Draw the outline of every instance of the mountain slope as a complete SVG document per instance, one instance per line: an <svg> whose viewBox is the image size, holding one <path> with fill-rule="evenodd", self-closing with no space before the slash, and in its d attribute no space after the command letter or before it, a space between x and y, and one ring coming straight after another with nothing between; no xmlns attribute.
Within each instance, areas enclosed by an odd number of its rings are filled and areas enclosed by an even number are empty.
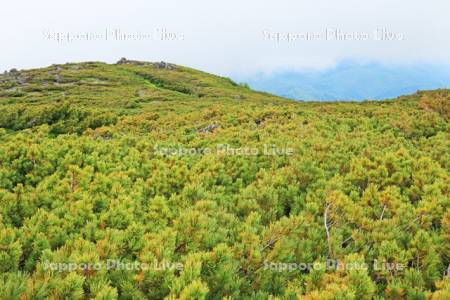
<svg viewBox="0 0 450 300"><path fill-rule="evenodd" d="M284 299L322 299L423 298L448 299L450 284L446 273L449 263L448 235L450 222L449 90L426 91L388 101L353 103L301 103L253 91L226 79L173 64L136 62L121 60L119 64L88 63L59 65L42 69L14 71L0 77L0 299L267 299L274 296Z"/></svg>
<svg viewBox="0 0 450 300"><path fill-rule="evenodd" d="M254 89L266 91L292 99L325 101L348 100L365 100L369 99L376 100L394 98L400 95L411 94L419 90L446 88L450 87L450 73L447 66L422 65L406 66L388 66L376 63L362 64L351 62L339 63L336 67L321 71L289 72L282 72L239 79L245 81Z"/></svg>

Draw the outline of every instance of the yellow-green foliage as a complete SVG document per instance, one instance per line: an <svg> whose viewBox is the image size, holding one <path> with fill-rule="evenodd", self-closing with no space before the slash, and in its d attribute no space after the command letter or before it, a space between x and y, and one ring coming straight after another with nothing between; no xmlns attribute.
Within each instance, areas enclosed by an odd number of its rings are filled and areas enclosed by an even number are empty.
<svg viewBox="0 0 450 300"><path fill-rule="evenodd" d="M383 299L450 299L449 261L450 257L450 210L449 187L450 150L448 109L450 90L423 92L389 101L354 103L309 103L295 102L251 90L230 80L176 65L128 62L115 65L99 63L68 64L0 76L0 299ZM183 268L111 269L89 267L70 271L51 270L49 263L104 263L112 259L127 262L180 264ZM369 264L369 269L314 269L276 270L266 267L269 263L292 264L306 263L322 265L329 259L337 260L343 264ZM221 145L258 150L256 155L234 155L218 152L187 154L161 153L160 149L215 149ZM264 155L264 147L293 150L293 155ZM405 266L401 269L373 268L374 261Z"/></svg>

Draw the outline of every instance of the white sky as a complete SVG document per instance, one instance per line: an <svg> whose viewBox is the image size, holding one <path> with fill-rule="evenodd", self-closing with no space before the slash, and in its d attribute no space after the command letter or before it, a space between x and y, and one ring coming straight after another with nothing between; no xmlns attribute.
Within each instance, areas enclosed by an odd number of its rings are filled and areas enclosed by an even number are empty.
<svg viewBox="0 0 450 300"><path fill-rule="evenodd" d="M40 67L56 63L84 61L94 61L116 62L120 57L150 61L162 60L192 67L219 74L228 75L289 69L322 68L330 66L343 59L372 60L390 64L395 63L408 64L425 63L450 64L450 1L446 0L365 0L315 0L311 1L297 0L229 0L225 1L201 0L162 0L158 1L130 0L126 1L108 0L81 0L73 1L39 0L4 0L0 8L0 70ZM404 35L404 40L388 41L337 41L333 40L281 42L266 39L262 31L286 33L322 33L328 28L339 29L345 32L362 32L371 33L377 28ZM119 41L113 39L92 41L76 40L69 43L46 39L45 33L67 32L76 33L102 33L116 29L129 33L154 34L159 27L183 36L179 41L163 41L150 39Z"/></svg>

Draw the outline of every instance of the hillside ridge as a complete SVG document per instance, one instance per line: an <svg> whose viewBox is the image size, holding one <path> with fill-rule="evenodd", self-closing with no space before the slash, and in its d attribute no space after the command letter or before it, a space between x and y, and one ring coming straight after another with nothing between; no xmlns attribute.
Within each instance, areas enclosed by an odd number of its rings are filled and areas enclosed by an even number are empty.
<svg viewBox="0 0 450 300"><path fill-rule="evenodd" d="M387 299L449 299L450 157L449 90L425 91L393 100L361 102L297 102L253 91L228 79L172 64L123 61L119 64L91 63L56 65L41 69L8 72L0 81L0 299Z"/></svg>

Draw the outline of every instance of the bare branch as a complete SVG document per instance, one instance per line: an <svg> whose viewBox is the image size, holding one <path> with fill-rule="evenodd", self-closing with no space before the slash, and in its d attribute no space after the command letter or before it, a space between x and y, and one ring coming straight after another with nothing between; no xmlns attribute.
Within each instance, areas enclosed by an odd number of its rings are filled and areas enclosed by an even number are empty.
<svg viewBox="0 0 450 300"><path fill-rule="evenodd" d="M326 231L327 236L327 240L329 256L332 257L332 251L330 238L330 234L328 220L328 211L331 205L332 204L327 204L324 214L324 224Z"/></svg>
<svg viewBox="0 0 450 300"><path fill-rule="evenodd" d="M380 217L380 221L383 220L384 215L386 207L386 203L383 207L383 209Z"/></svg>

